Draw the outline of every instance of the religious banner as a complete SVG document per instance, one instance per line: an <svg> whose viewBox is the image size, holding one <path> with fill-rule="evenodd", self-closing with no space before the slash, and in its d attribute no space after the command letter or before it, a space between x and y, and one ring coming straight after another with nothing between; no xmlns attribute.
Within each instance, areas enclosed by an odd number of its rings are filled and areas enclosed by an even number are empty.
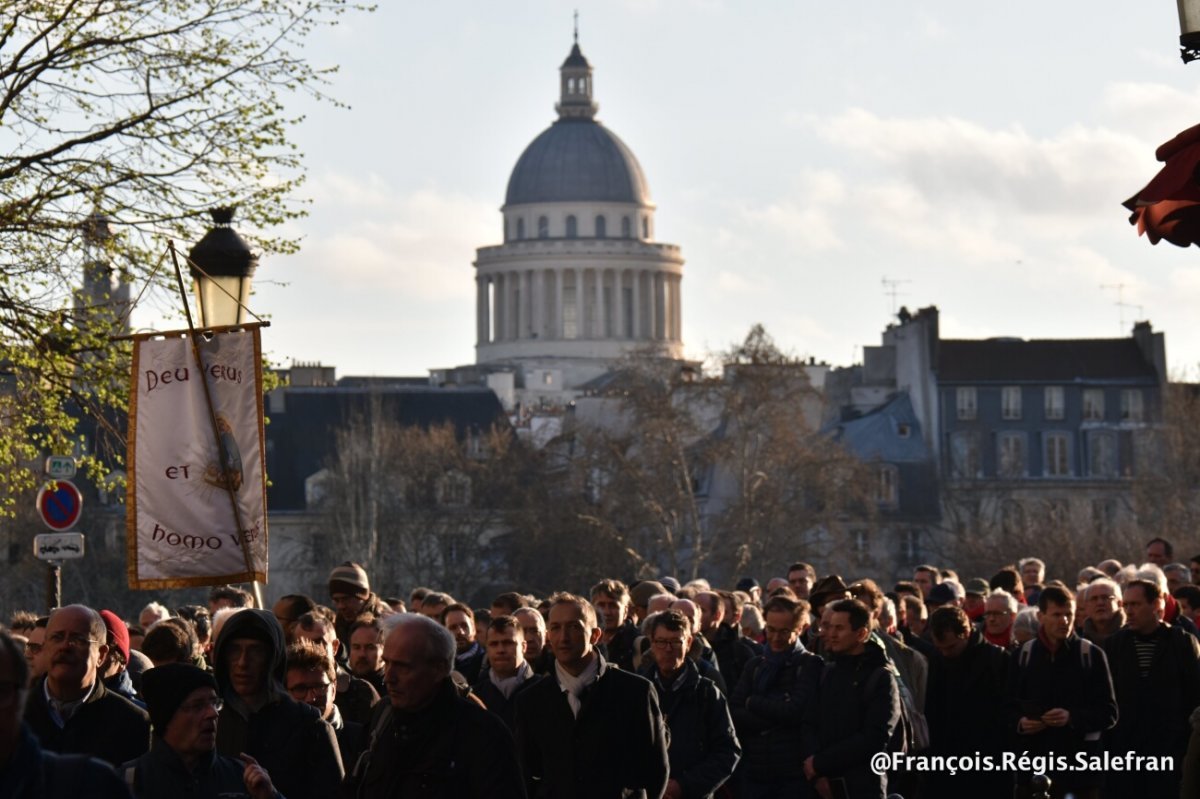
<svg viewBox="0 0 1200 799"><path fill-rule="evenodd" d="M189 334L163 334L159 337L135 337L129 412L127 516L128 581L132 589L160 589L266 580L268 555L260 329L252 327L204 334L198 338L199 367Z"/></svg>

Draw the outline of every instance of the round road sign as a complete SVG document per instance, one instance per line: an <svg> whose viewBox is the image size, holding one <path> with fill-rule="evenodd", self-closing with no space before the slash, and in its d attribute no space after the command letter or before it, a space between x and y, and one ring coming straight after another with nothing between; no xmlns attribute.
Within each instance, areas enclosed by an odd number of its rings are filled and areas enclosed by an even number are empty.
<svg viewBox="0 0 1200 799"><path fill-rule="evenodd" d="M57 480L45 486L39 491L36 502L38 512L46 526L57 532L67 531L77 523L80 517L82 508L82 496L79 490L70 480Z"/></svg>

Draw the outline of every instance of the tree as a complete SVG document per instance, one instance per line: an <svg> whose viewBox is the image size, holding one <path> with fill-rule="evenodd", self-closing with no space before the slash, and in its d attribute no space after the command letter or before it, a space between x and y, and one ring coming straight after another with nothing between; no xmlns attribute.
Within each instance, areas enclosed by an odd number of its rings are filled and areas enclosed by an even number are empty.
<svg viewBox="0 0 1200 799"><path fill-rule="evenodd" d="M126 353L107 342L115 321L110 309L70 305L84 263L102 262L136 285L150 280L164 253L166 237L193 241L207 207L238 205L245 224L261 233L254 241L266 251L287 252L297 243L261 232L303 213L294 195L303 177L301 159L288 133L299 118L287 115L284 99L297 91L320 97L331 70L316 69L303 57L303 41L318 27L332 24L353 5L345 0L208 0L202 3L155 0L0 0L0 359L12 376L0 399L0 503L29 485L33 475L18 466L45 450L63 451L81 411L102 418L101 408L124 408ZM94 211L103 214L115 235L109 237L87 236Z"/></svg>
<svg viewBox="0 0 1200 799"><path fill-rule="evenodd" d="M364 413L352 419L337 431L335 453L319 481L317 509L324 513L323 528L331 531L338 559L366 563L374 584L386 592L428 583L465 599L499 570L500 560L496 541L510 531L508 516L526 480L520 447L510 429L494 426L488 430L468 431L462 439L450 423L424 427L401 424L387 414L377 397Z"/></svg>

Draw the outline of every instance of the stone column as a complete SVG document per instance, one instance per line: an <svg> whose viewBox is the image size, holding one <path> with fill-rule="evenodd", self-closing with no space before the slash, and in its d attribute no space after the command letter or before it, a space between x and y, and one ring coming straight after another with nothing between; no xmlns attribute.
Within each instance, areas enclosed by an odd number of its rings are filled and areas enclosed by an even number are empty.
<svg viewBox="0 0 1200 799"><path fill-rule="evenodd" d="M641 304L642 300L641 283L641 272L633 268L630 272L632 293L632 327L633 339L638 339L643 335L644 327L642 321L642 311Z"/></svg>
<svg viewBox="0 0 1200 799"><path fill-rule="evenodd" d="M488 278L484 275L478 275L476 279L477 285L477 345L483 345L489 343L488 302Z"/></svg>
<svg viewBox="0 0 1200 799"><path fill-rule="evenodd" d="M554 289L555 311L555 317L553 321L553 329L550 336L556 340L564 338L563 317L563 309L564 303L563 299L564 283L563 278L564 270L560 269L556 269L554 275L555 285Z"/></svg>
<svg viewBox="0 0 1200 799"><path fill-rule="evenodd" d="M613 278L613 296L614 298L613 317L614 328L613 333L613 337L619 339L624 338L624 316L622 282L623 270L619 269L612 270Z"/></svg>
<svg viewBox="0 0 1200 799"><path fill-rule="evenodd" d="M576 314L576 339L582 339L586 337L585 320L584 283L584 270L581 268L574 268L576 292L575 291Z"/></svg>
<svg viewBox="0 0 1200 799"><path fill-rule="evenodd" d="M544 269L538 268L533 271L531 275L532 286L531 295L532 310L531 321L533 334L537 339L545 338L545 276Z"/></svg>
<svg viewBox="0 0 1200 799"><path fill-rule="evenodd" d="M495 316L493 341L502 341L506 339L506 322L507 318L505 302L505 289L506 277L502 272L492 276L493 292L493 307Z"/></svg>
<svg viewBox="0 0 1200 799"><path fill-rule="evenodd" d="M682 315L681 286L682 276L678 275L674 277L674 293L673 297L675 305L675 310L673 315L675 326L674 340L678 342L682 340Z"/></svg>

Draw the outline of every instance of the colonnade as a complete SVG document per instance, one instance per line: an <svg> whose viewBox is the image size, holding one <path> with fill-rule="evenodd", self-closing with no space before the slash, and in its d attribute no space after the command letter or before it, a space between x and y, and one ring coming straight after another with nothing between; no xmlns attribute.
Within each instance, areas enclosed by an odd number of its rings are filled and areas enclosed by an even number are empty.
<svg viewBox="0 0 1200 799"><path fill-rule="evenodd" d="M488 272L477 276L477 344L530 339L617 339L677 342L681 340L681 275L655 269L560 267Z"/></svg>

